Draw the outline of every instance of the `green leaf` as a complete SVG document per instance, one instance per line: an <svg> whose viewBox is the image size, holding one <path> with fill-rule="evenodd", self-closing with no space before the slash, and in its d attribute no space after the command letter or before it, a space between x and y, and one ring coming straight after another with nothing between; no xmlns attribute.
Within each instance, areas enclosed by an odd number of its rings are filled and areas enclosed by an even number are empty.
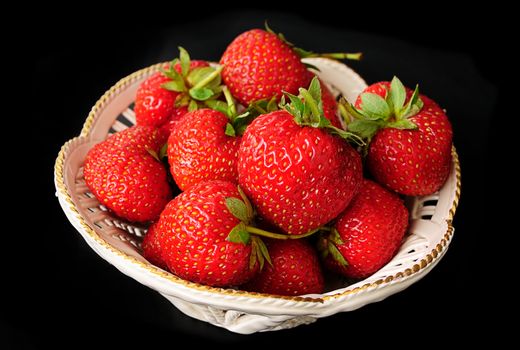
<svg viewBox="0 0 520 350"><path fill-rule="evenodd" d="M322 101L321 94L321 86L318 78L315 76L311 81L310 85L309 86L308 91L310 95L314 100L317 103Z"/></svg>
<svg viewBox="0 0 520 350"><path fill-rule="evenodd" d="M175 101L175 107L189 106L188 105L191 101L192 103L192 101L188 95L184 93L178 95Z"/></svg>
<svg viewBox="0 0 520 350"><path fill-rule="evenodd" d="M178 48L180 52L180 59L181 71L181 75L184 77L188 74L190 66L190 57L188 53L183 47L179 46Z"/></svg>
<svg viewBox="0 0 520 350"><path fill-rule="evenodd" d="M417 129L417 125L410 120L408 119L403 119L392 122L386 125L385 127L391 128L402 129Z"/></svg>
<svg viewBox="0 0 520 350"><path fill-rule="evenodd" d="M204 87L203 88L199 88L197 89L193 88L189 90L189 93L191 97L195 99L200 101L204 101L210 98L214 94L212 90L208 88Z"/></svg>
<svg viewBox="0 0 520 350"><path fill-rule="evenodd" d="M364 115L358 112L358 110L349 102L343 97L341 97L338 104L338 107L340 114L341 117L347 126L347 128L349 124L356 119L365 119Z"/></svg>
<svg viewBox="0 0 520 350"><path fill-rule="evenodd" d="M331 123L326 117L322 116L318 116L316 119L309 123L302 123L302 125L307 125L316 128L325 128L331 126Z"/></svg>
<svg viewBox="0 0 520 350"><path fill-rule="evenodd" d="M417 84L416 87L410 99L404 108L400 112L400 113L396 115L397 119L406 119L411 117L417 114L423 107L423 102L420 98L419 90L419 86Z"/></svg>
<svg viewBox="0 0 520 350"><path fill-rule="evenodd" d="M228 116L229 118L229 112L227 103L224 102L219 100L208 100L204 101L205 105L209 107L209 108L220 112Z"/></svg>
<svg viewBox="0 0 520 350"><path fill-rule="evenodd" d="M401 110L405 102L406 98L406 90L404 86L400 80L395 76L394 76L391 82L390 90L389 91L386 100L393 110L394 114L397 116Z"/></svg>
<svg viewBox="0 0 520 350"><path fill-rule="evenodd" d="M238 219L247 223L249 220L248 211L245 203L240 199L233 197L229 197L225 199L227 209Z"/></svg>
<svg viewBox="0 0 520 350"><path fill-rule="evenodd" d="M185 91L185 85L183 81L181 80L173 80L162 84L161 87L165 89L170 91L181 92Z"/></svg>
<svg viewBox="0 0 520 350"><path fill-rule="evenodd" d="M246 245L249 243L251 237L249 233L247 232L245 224L241 222L235 226L230 232L228 235L227 240L234 243L240 243Z"/></svg>
<svg viewBox="0 0 520 350"><path fill-rule="evenodd" d="M330 133L333 134L337 135L342 138L353 142L357 145L360 146L365 146L366 144L361 137L354 133L350 132L337 128L332 125L330 125L326 128L328 128Z"/></svg>
<svg viewBox="0 0 520 350"><path fill-rule="evenodd" d="M255 248L252 243L251 256L250 254L249 265L249 269L252 270L253 270L255 266L257 261L258 249L255 249Z"/></svg>
<svg viewBox="0 0 520 350"><path fill-rule="evenodd" d="M236 136L236 132L234 128L230 123L226 123L225 135L233 137Z"/></svg>
<svg viewBox="0 0 520 350"><path fill-rule="evenodd" d="M362 93L361 96L361 113L369 119L374 120L383 119L381 120L386 120L390 117L391 113L390 109L386 101L380 96L376 94L372 93Z"/></svg>
<svg viewBox="0 0 520 350"><path fill-rule="evenodd" d="M301 101L302 99L304 104L304 109L302 117L304 124L309 125L316 127L320 122L320 118L324 115L322 106L321 95L321 89L317 94L321 96L319 100L315 99L308 90L301 88L299 90L300 93L298 97ZM316 88L314 85L314 94L316 94ZM313 79L313 82L317 80L315 77L316 80ZM319 88L319 81L317 90Z"/></svg>
<svg viewBox="0 0 520 350"><path fill-rule="evenodd" d="M167 157L167 155L168 143L165 143L161 148L159 154L159 159L163 159Z"/></svg>
<svg viewBox="0 0 520 350"><path fill-rule="evenodd" d="M231 120L234 121L237 112L236 109L235 101L231 93L227 87L228 86L224 86L223 89L224 96L227 104L227 108L228 112L226 113Z"/></svg>
<svg viewBox="0 0 520 350"><path fill-rule="evenodd" d="M381 127L384 124L380 121L364 120L359 120L357 119L353 121L348 125L348 130L353 133L357 134L359 136L364 139L370 140Z"/></svg>
<svg viewBox="0 0 520 350"><path fill-rule="evenodd" d="M267 261L272 267L273 265L267 247L265 244L259 237L255 237L255 241L256 241L261 253L261 254Z"/></svg>
<svg viewBox="0 0 520 350"><path fill-rule="evenodd" d="M152 157L158 161L160 161L159 157L156 151L150 148L146 148L146 150Z"/></svg>
<svg viewBox="0 0 520 350"><path fill-rule="evenodd" d="M191 86L194 86L201 81L202 81L209 76L215 71L215 68L211 67L200 67L190 71L186 79Z"/></svg>
<svg viewBox="0 0 520 350"><path fill-rule="evenodd" d="M198 109L198 105L195 100L190 100L188 106L188 111L190 112L194 111Z"/></svg>
<svg viewBox="0 0 520 350"><path fill-rule="evenodd" d="M349 265L348 263L336 246L330 240L328 243L328 250L335 261L341 266L345 267Z"/></svg>
<svg viewBox="0 0 520 350"><path fill-rule="evenodd" d="M292 48L295 53L301 58L314 57L316 57L316 55L314 52L310 51L297 47L293 46Z"/></svg>
<svg viewBox="0 0 520 350"><path fill-rule="evenodd" d="M180 77L179 73L174 69L174 67L178 62L179 64L179 60L180 59L176 58L169 63L168 69L165 69L161 67L160 70L165 76L171 79L175 79L178 77Z"/></svg>
<svg viewBox="0 0 520 350"><path fill-rule="evenodd" d="M272 112L278 110L278 106L276 102L276 97L274 97L269 100L266 107L266 111L268 112Z"/></svg>
<svg viewBox="0 0 520 350"><path fill-rule="evenodd" d="M331 233L328 238L330 241L337 245L341 245L344 244L343 240L342 240L340 235L337 229L336 228L332 228L331 231Z"/></svg>
<svg viewBox="0 0 520 350"><path fill-rule="evenodd" d="M288 111L290 114L294 116L296 123L301 124L303 121L303 115L305 110L305 106L304 104L298 96L293 95L289 93L285 93L285 95L289 98L291 102L289 104L285 104L281 105L281 107Z"/></svg>
<svg viewBox="0 0 520 350"><path fill-rule="evenodd" d="M246 195L240 186L237 186L237 189L243 201L246 206L247 212L247 216L248 220L245 222L249 222L253 219L254 215L254 211L251 203Z"/></svg>

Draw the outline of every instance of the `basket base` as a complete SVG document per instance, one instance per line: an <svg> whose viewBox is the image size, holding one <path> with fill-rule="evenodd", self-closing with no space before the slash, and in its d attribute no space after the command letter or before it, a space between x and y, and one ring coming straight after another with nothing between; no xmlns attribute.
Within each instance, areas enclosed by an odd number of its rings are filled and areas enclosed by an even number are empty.
<svg viewBox="0 0 520 350"><path fill-rule="evenodd" d="M293 328L302 325L310 324L316 321L317 318L306 316L269 316L254 314L249 314L234 310L225 310L209 306L196 304L187 302L172 296L161 293L159 293L174 305L178 310L191 317L228 330L235 333L244 334L251 334L256 332L273 331Z"/></svg>

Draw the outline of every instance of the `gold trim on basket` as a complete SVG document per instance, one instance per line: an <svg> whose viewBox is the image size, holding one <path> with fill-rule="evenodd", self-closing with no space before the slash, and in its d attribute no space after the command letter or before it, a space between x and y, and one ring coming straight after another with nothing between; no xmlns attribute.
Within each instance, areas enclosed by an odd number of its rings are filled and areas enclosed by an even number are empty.
<svg viewBox="0 0 520 350"><path fill-rule="evenodd" d="M106 249L131 263L135 264L153 274L189 288L220 294L256 298L268 298L280 299L297 302L305 302L322 303L327 300L334 299L386 284L398 279L410 276L419 272L431 264L441 254L453 235L454 229L452 222L459 202L461 190L461 172L459 160L454 145L452 149L452 156L455 167L456 183L456 191L447 222L448 227L441 242L424 258L411 268L398 272L394 275L351 289L332 295L326 295L320 298L293 296L284 296L212 287L184 280L151 264L142 262L110 245L96 233L94 229L87 224L77 209L64 183L63 169L65 157L72 139L62 146L55 164L55 176L56 186L75 215L81 225L91 238ZM84 137L88 136L96 117L99 113L119 90L148 74L157 70L165 63L159 63L135 72L119 81L112 87L99 99L91 110L84 124L80 136Z"/></svg>

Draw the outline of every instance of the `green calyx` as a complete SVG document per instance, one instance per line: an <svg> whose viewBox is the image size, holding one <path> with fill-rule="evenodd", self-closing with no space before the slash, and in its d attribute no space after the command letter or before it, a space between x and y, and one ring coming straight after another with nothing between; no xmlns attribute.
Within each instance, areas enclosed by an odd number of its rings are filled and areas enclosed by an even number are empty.
<svg viewBox="0 0 520 350"><path fill-rule="evenodd" d="M179 57L171 61L167 69L161 68L161 72L171 80L161 85L166 90L174 91L179 93L175 101L176 107L187 107L189 111L196 110L200 108L210 108L215 109L212 106L222 94L223 87L221 76L222 66L212 67L201 67L190 69L191 60L187 51L183 48L179 46ZM180 73L174 68L178 63L182 69Z"/></svg>
<svg viewBox="0 0 520 350"><path fill-rule="evenodd" d="M324 259L330 255L340 266L346 267L349 265L347 261L336 246L341 245L344 243L341 238L337 229L333 227L334 228L326 228L331 232L327 234L323 234L318 242L318 249Z"/></svg>
<svg viewBox="0 0 520 350"><path fill-rule="evenodd" d="M251 244L252 248L250 259L250 269L254 268L257 259L262 269L265 261L272 265L267 249L260 237L261 236L273 239L280 239L284 240L291 239L300 239L311 235L321 230L321 227L300 235L289 235L270 232L253 226L253 222L255 215L252 205L239 185L238 190L241 198L229 197L224 200L228 211L240 221L236 226L231 229L227 237L227 241L246 245Z"/></svg>
<svg viewBox="0 0 520 350"><path fill-rule="evenodd" d="M423 108L423 103L420 98L418 84L416 87L410 99L406 103L406 89L400 80L395 75L385 98L373 93L363 93L361 96L361 105L359 110L345 100L340 101L339 108L341 114L348 127L348 130L369 142L379 129L386 128L408 129L412 130L417 128L417 125L412 122L409 118L417 114Z"/></svg>
<svg viewBox="0 0 520 350"><path fill-rule="evenodd" d="M279 107L285 110L291 114L298 125L326 129L331 133L353 142L359 145L364 145L364 143L360 137L350 132L345 131L334 126L331 123L324 115L321 94L321 89L319 81L316 76L312 80L308 89L300 88L298 97L284 91ZM286 103L285 95L291 102Z"/></svg>
<svg viewBox="0 0 520 350"><path fill-rule="evenodd" d="M310 51L305 50L297 47L292 43L288 41L282 33L276 33L271 29L266 20L265 25L266 31L277 36L281 40L293 49L296 54L301 58L320 57L328 58L336 60L342 60L346 59L351 60L362 60L362 53L359 52L355 53L317 53ZM310 68L315 69L319 71L316 67L309 64L305 64Z"/></svg>

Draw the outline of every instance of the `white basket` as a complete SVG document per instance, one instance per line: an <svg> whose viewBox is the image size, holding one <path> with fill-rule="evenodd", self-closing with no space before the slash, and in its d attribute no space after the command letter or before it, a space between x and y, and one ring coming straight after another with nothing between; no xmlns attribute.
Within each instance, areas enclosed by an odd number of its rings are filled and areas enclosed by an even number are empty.
<svg viewBox="0 0 520 350"><path fill-rule="evenodd" d="M411 223L407 237L397 255L384 267L369 278L350 285L341 280L333 282L325 294L299 297L287 297L210 287L186 281L147 262L141 255L140 242L147 228L127 223L113 217L89 192L84 181L82 167L87 152L95 144L106 138L109 133L121 130L136 122L132 107L137 87L145 79L158 70L160 64L136 72L121 80L102 96L92 109L79 136L65 143L58 156L55 167L55 184L59 201L67 217L93 250L125 274L160 293L187 315L227 329L234 332L246 334L261 331L279 330L313 322L319 318L340 312L351 311L370 303L379 301L406 288L423 277L435 266L445 253L455 230L451 224L460 196L460 170L457 155L454 148L452 170L446 183L438 193L429 196L408 198L407 203L411 213ZM366 87L366 83L353 71L341 63L325 59L315 58L308 61L320 69L319 76L336 92L340 92L351 101Z"/></svg>

